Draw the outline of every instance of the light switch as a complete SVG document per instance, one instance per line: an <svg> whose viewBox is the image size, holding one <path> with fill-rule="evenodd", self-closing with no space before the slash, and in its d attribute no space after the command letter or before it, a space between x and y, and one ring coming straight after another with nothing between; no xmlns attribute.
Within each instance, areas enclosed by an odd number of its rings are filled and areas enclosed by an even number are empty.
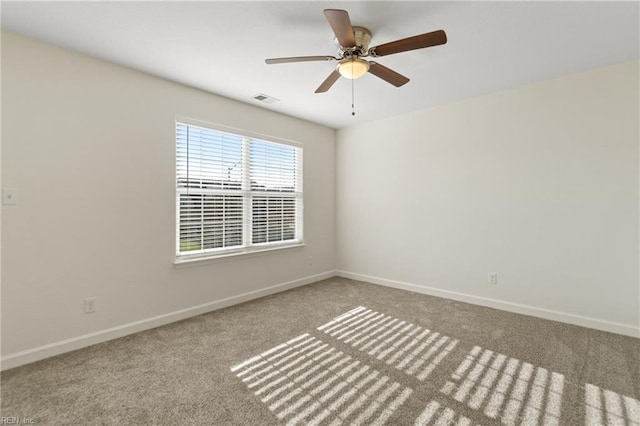
<svg viewBox="0 0 640 426"><path fill-rule="evenodd" d="M2 204L5 205L16 205L18 202L18 190L13 188L3 188L2 193Z"/></svg>

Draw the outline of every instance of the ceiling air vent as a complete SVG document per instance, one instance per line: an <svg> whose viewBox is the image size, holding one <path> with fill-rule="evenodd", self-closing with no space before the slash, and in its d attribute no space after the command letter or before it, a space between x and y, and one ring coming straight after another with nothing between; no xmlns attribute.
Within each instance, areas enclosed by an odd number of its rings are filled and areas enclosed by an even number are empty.
<svg viewBox="0 0 640 426"><path fill-rule="evenodd" d="M275 103L279 101L279 99L273 97L262 93L259 93L252 98L254 99L268 104L272 104Z"/></svg>

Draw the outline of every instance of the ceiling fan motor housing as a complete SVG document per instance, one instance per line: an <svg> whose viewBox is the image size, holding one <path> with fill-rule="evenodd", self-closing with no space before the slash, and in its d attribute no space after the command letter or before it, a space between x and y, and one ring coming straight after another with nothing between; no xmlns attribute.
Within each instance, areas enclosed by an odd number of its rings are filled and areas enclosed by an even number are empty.
<svg viewBox="0 0 640 426"><path fill-rule="evenodd" d="M372 33L367 28L358 26L353 26L353 32L356 40L356 44L355 48L348 46L340 46L340 44L336 37L334 37L334 42L345 52L352 50L359 55L362 55L366 53L369 47L370 42L372 38ZM357 50L357 52L354 51Z"/></svg>

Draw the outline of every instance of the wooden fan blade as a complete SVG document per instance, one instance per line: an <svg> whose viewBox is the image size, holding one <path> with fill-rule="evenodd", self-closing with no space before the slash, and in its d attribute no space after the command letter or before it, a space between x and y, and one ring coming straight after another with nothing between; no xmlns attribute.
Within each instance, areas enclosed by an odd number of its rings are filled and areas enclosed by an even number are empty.
<svg viewBox="0 0 640 426"><path fill-rule="evenodd" d="M355 47L356 42L351 22L348 14L345 10L325 9L324 13L338 41L342 47Z"/></svg>
<svg viewBox="0 0 640 426"><path fill-rule="evenodd" d="M435 31L383 44L372 48L372 56L382 56L418 49L430 47L445 44L447 41L446 33L442 30Z"/></svg>
<svg viewBox="0 0 640 426"><path fill-rule="evenodd" d="M332 56L306 56L302 57L294 57L276 58L266 59L265 62L267 64L275 64L295 62L319 61L328 61L338 59Z"/></svg>
<svg viewBox="0 0 640 426"><path fill-rule="evenodd" d="M340 77L340 73L336 70L334 70L316 90L315 93L323 93L329 90L332 86Z"/></svg>
<svg viewBox="0 0 640 426"><path fill-rule="evenodd" d="M370 62L369 72L393 85L399 87L409 82L409 78L406 77L378 63L374 62Z"/></svg>

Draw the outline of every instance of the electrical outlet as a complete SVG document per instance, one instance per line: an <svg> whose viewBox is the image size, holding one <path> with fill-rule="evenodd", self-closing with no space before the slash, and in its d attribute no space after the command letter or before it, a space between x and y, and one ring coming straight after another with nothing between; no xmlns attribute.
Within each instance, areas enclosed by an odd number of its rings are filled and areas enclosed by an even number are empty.
<svg viewBox="0 0 640 426"><path fill-rule="evenodd" d="M93 298L86 298L84 301L84 310L85 314L92 313L96 311L95 305L96 301L96 297L91 297Z"/></svg>
<svg viewBox="0 0 640 426"><path fill-rule="evenodd" d="M313 264L313 260L312 256L308 256L307 261L307 265L310 266Z"/></svg>
<svg viewBox="0 0 640 426"><path fill-rule="evenodd" d="M498 274L494 272L490 272L488 275L488 281L487 279L488 284L495 285L497 285L498 278Z"/></svg>

